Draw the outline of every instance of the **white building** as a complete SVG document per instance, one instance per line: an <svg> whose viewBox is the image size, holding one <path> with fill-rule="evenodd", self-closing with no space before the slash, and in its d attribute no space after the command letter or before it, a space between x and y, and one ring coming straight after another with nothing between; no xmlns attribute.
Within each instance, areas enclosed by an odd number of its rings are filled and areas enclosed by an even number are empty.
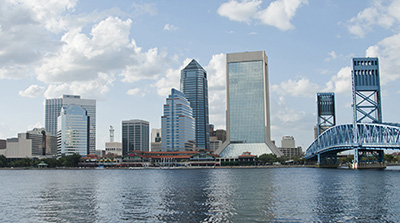
<svg viewBox="0 0 400 223"><path fill-rule="evenodd" d="M95 153L96 147L96 100L92 99L83 99L78 95L63 95L63 98L46 99L45 104L45 125L46 131L50 132L52 135L56 136L58 129L58 118L60 114L62 108L72 104L81 106L85 109L90 120L89 121L90 126L89 133L89 153Z"/></svg>
<svg viewBox="0 0 400 223"><path fill-rule="evenodd" d="M88 115L86 109L79 105L72 104L62 108L58 120L57 129L58 127L57 136L57 157L73 155L74 153L78 153L82 156L87 156L90 152L89 142L90 134L90 127L89 125L90 119Z"/></svg>

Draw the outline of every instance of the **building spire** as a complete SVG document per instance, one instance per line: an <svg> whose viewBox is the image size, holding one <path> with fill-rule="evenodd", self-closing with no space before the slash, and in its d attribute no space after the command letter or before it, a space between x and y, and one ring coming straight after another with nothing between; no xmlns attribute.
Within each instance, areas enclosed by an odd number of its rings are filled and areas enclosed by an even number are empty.
<svg viewBox="0 0 400 223"><path fill-rule="evenodd" d="M114 142L114 129L112 125L110 125L110 131L109 129L110 133L110 142Z"/></svg>

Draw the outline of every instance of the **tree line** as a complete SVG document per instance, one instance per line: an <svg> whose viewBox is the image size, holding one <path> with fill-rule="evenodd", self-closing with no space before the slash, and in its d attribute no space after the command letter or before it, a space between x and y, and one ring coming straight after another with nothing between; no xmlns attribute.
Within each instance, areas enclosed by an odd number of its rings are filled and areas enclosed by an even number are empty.
<svg viewBox="0 0 400 223"><path fill-rule="evenodd" d="M43 162L47 163L49 168L64 167L78 167L78 165L80 161L81 156L77 153L74 154L69 156L64 156L58 159L54 158L34 159L29 158L15 159L7 159L4 155L0 155L0 167L37 167L39 163Z"/></svg>

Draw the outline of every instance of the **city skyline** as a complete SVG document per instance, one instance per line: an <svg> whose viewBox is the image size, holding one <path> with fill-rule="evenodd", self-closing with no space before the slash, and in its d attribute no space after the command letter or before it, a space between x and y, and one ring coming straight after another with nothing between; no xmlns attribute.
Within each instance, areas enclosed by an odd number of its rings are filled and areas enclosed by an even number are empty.
<svg viewBox="0 0 400 223"><path fill-rule="evenodd" d="M379 57L382 96L382 118L384 122L400 122L400 118L396 114L400 107L396 103L399 95L400 61L399 1L308 1L294 0L285 5L283 0L259 1L211 1L191 2L173 1L119 2L97 1L96 3L73 0L44 4L34 1L6 1L0 9L0 38L2 45L0 52L0 92L3 106L0 112L0 139L16 137L18 133L44 126L44 100L51 98L58 98L65 94L80 95L84 98L95 99L97 103L96 132L96 149L104 149L104 145L108 140L108 125L115 126L115 140L121 141L121 120L137 119L148 120L151 128L160 128L163 103L171 88L179 88L180 72L194 57L208 73L210 124L214 124L217 129L225 129L225 53L265 50L269 60L269 68L271 111L271 138L279 143L282 136L293 135L297 144L305 149L313 140L313 129L317 121L316 92L334 92L337 103L336 124L352 123L351 70L353 57ZM15 15L25 15L20 19L15 19Z"/></svg>

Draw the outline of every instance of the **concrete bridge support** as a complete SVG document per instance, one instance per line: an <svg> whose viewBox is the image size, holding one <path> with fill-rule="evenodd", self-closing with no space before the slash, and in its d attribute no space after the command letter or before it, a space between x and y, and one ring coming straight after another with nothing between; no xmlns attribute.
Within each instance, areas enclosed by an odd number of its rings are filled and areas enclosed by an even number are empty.
<svg viewBox="0 0 400 223"><path fill-rule="evenodd" d="M386 168L386 165L384 161L384 151L382 150L371 150L355 149L354 152L354 158L353 162L350 166L351 169L382 169Z"/></svg>
<svg viewBox="0 0 400 223"><path fill-rule="evenodd" d="M335 152L327 152L329 153L318 154L318 160L316 166L316 167L323 168L337 168L339 164L338 165L337 158L337 153Z"/></svg>

